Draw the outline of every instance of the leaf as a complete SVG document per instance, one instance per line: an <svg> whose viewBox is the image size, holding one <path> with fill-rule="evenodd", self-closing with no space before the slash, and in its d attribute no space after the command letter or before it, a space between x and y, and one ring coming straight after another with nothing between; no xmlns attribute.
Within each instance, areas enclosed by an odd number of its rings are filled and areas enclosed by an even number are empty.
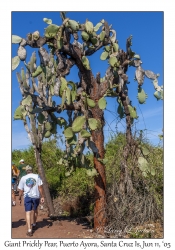
<svg viewBox="0 0 175 250"><path fill-rule="evenodd" d="M109 53L105 51L101 54L100 59L102 60L106 60L109 55Z"/></svg>
<svg viewBox="0 0 175 250"><path fill-rule="evenodd" d="M32 73L32 77L36 77L42 73L43 71L42 72L42 67L39 65L36 70L36 71Z"/></svg>
<svg viewBox="0 0 175 250"><path fill-rule="evenodd" d="M88 70L90 70L90 64L88 58L85 56L83 56L82 59L83 66Z"/></svg>
<svg viewBox="0 0 175 250"><path fill-rule="evenodd" d="M93 23L89 21L88 20L85 24L85 28L88 33L92 33L94 30Z"/></svg>
<svg viewBox="0 0 175 250"><path fill-rule="evenodd" d="M143 87L139 87L138 92L138 93L137 97L140 104L141 104L145 103L147 96L147 95L143 89L141 88Z"/></svg>
<svg viewBox="0 0 175 250"><path fill-rule="evenodd" d="M26 105L30 106L32 103L32 98L29 94L25 99L21 100L23 101L21 102L23 106Z"/></svg>
<svg viewBox="0 0 175 250"><path fill-rule="evenodd" d="M25 110L23 106L21 105L15 110L14 114L14 118L13 116L14 120L22 120L24 118L23 115L24 113L25 115Z"/></svg>
<svg viewBox="0 0 175 250"><path fill-rule="evenodd" d="M62 96L61 104L61 108L65 107L64 106L65 101L66 103L66 91L64 89Z"/></svg>
<svg viewBox="0 0 175 250"><path fill-rule="evenodd" d="M110 57L109 59L109 63L113 68L115 65L118 61L116 57Z"/></svg>
<svg viewBox="0 0 175 250"><path fill-rule="evenodd" d="M77 138L75 134L74 134L72 138L68 139L67 142L69 145L76 145L77 143Z"/></svg>
<svg viewBox="0 0 175 250"><path fill-rule="evenodd" d="M105 46L105 51L108 52L110 51L110 46Z"/></svg>
<svg viewBox="0 0 175 250"><path fill-rule="evenodd" d="M70 127L66 128L63 132L66 138L66 139L70 139L73 138L74 134L72 129L73 128Z"/></svg>
<svg viewBox="0 0 175 250"><path fill-rule="evenodd" d="M15 70L18 66L20 62L20 58L17 56L16 56L12 58L12 71Z"/></svg>
<svg viewBox="0 0 175 250"><path fill-rule="evenodd" d="M100 98L102 99L99 99L98 104L99 108L102 109L102 110L106 108L107 103L104 97Z"/></svg>
<svg viewBox="0 0 175 250"><path fill-rule="evenodd" d="M82 138L86 138L91 137L91 135L88 131L84 130L80 130L82 131L80 133Z"/></svg>
<svg viewBox="0 0 175 250"><path fill-rule="evenodd" d="M80 132L81 131L86 120L85 116L79 116L73 121L72 128L73 132Z"/></svg>
<svg viewBox="0 0 175 250"><path fill-rule="evenodd" d="M100 21L99 24L98 22L94 28L94 30L95 32L99 30L99 29L102 25L102 23Z"/></svg>
<svg viewBox="0 0 175 250"><path fill-rule="evenodd" d="M87 97L87 102L88 106L92 108L95 107L95 103L92 99L88 98Z"/></svg>
<svg viewBox="0 0 175 250"><path fill-rule="evenodd" d="M98 123L96 119L94 118L89 118L88 121L89 126L91 130L93 130L97 129L98 125Z"/></svg>
<svg viewBox="0 0 175 250"><path fill-rule="evenodd" d="M82 31L81 35L83 40L86 41L90 40L89 39L89 34L87 33L88 32Z"/></svg>
<svg viewBox="0 0 175 250"><path fill-rule="evenodd" d="M133 58L140 60L140 55L134 55Z"/></svg>
<svg viewBox="0 0 175 250"><path fill-rule="evenodd" d="M152 166L150 170L151 175L155 176L156 173L154 168Z"/></svg>
<svg viewBox="0 0 175 250"><path fill-rule="evenodd" d="M119 48L119 45L117 43L113 43L113 47L115 52L118 52Z"/></svg>
<svg viewBox="0 0 175 250"><path fill-rule="evenodd" d="M52 19L44 18L43 17L43 21L48 24L52 24Z"/></svg>
<svg viewBox="0 0 175 250"><path fill-rule="evenodd" d="M62 96L63 92L67 87L67 82L65 78L61 77L60 79L61 83L60 90L60 96Z"/></svg>
<svg viewBox="0 0 175 250"><path fill-rule="evenodd" d="M147 148L143 147L141 147L142 152L144 156L148 155L150 152Z"/></svg>
<svg viewBox="0 0 175 250"><path fill-rule="evenodd" d="M75 99L76 101L76 91L71 91L71 93L72 103Z"/></svg>
<svg viewBox="0 0 175 250"><path fill-rule="evenodd" d="M50 131L46 131L46 133L44 135L45 138L49 138L51 136L51 132Z"/></svg>
<svg viewBox="0 0 175 250"><path fill-rule="evenodd" d="M42 124L43 124L43 123L46 119L44 115L41 113L39 113L37 117L39 123Z"/></svg>
<svg viewBox="0 0 175 250"><path fill-rule="evenodd" d="M56 35L59 29L59 26L58 26L54 24L50 24L45 30L45 37L48 38L54 38Z"/></svg>
<svg viewBox="0 0 175 250"><path fill-rule="evenodd" d="M73 31L77 31L79 29L79 25L76 21L72 20L68 20L68 23L70 27Z"/></svg>
<svg viewBox="0 0 175 250"><path fill-rule="evenodd" d="M71 98L71 92L70 88L67 87L66 92L66 94L67 104L70 105L72 101Z"/></svg>
<svg viewBox="0 0 175 250"><path fill-rule="evenodd" d="M100 41L103 41L105 37L106 34L105 31L102 31L99 36L100 37Z"/></svg>
<svg viewBox="0 0 175 250"><path fill-rule="evenodd" d="M16 35L12 35L12 43L15 44L19 44L22 40L22 38Z"/></svg>
<svg viewBox="0 0 175 250"><path fill-rule="evenodd" d="M139 118L138 117L136 112L136 108L131 106L132 105L128 105L129 110L130 114L131 117L135 119Z"/></svg>
<svg viewBox="0 0 175 250"><path fill-rule="evenodd" d="M138 160L138 165L141 171L147 171L149 166L149 165L146 159L142 157L139 157Z"/></svg>
<svg viewBox="0 0 175 250"><path fill-rule="evenodd" d="M52 128L52 124L50 122L46 122L45 125L45 129L46 131L50 131Z"/></svg>

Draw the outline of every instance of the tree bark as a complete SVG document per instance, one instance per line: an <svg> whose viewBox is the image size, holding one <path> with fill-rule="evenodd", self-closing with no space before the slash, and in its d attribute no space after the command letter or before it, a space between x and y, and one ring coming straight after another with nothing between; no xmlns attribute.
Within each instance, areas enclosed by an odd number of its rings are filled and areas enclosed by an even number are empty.
<svg viewBox="0 0 175 250"><path fill-rule="evenodd" d="M34 148L35 152L36 160L38 168L39 173L43 182L43 187L46 200L47 205L49 210L49 215L50 217L55 215L54 207L53 204L50 193L47 181L46 179L44 170L42 162L40 153L38 149L36 148Z"/></svg>
<svg viewBox="0 0 175 250"><path fill-rule="evenodd" d="M97 106L92 110L93 118L97 119L101 121L102 126L101 128L94 131L92 131L92 138L95 143L98 150L98 153L94 153L94 166L98 174L95 178L95 197L94 218L94 229L98 232L102 234L104 234L104 230L106 223L106 214L105 210L106 206L106 182L105 165L98 160L98 158L99 158L103 159L104 157L105 150L104 149L104 138L103 129L104 123L103 110L100 110Z"/></svg>

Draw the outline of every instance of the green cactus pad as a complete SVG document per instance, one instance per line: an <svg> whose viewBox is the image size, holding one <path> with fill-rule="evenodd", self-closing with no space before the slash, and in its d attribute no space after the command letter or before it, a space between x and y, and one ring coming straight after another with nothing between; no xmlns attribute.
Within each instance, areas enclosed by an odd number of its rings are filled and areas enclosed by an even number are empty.
<svg viewBox="0 0 175 250"><path fill-rule="evenodd" d="M54 24L50 24L45 30L45 37L48 38L54 38L56 35L59 29L59 26L58 26Z"/></svg>
<svg viewBox="0 0 175 250"><path fill-rule="evenodd" d="M102 31L99 36L101 42L102 41L103 41L105 37L106 34L105 31Z"/></svg>
<svg viewBox="0 0 175 250"><path fill-rule="evenodd" d="M46 122L45 125L45 129L46 131L50 131L52 128L52 123L50 122Z"/></svg>
<svg viewBox="0 0 175 250"><path fill-rule="evenodd" d="M79 132L81 131L86 120L85 116L79 116L73 121L72 128L73 132L76 132L74 133Z"/></svg>
<svg viewBox="0 0 175 250"><path fill-rule="evenodd" d="M69 145L76 145L77 143L77 138L75 134L74 134L72 138L68 139L67 142Z"/></svg>
<svg viewBox="0 0 175 250"><path fill-rule="evenodd" d="M118 52L119 48L119 45L117 43L113 43L113 47L115 52Z"/></svg>
<svg viewBox="0 0 175 250"><path fill-rule="evenodd" d="M82 138L86 138L91 137L91 135L88 131L84 130L80 130L82 131L80 133Z"/></svg>
<svg viewBox="0 0 175 250"><path fill-rule="evenodd" d="M109 59L109 63L112 67L116 67L114 66L116 65L118 61L116 57L110 57Z"/></svg>
<svg viewBox="0 0 175 250"><path fill-rule="evenodd" d="M14 114L13 118L15 119L13 120L22 120L27 113L22 105L21 105L15 110Z"/></svg>
<svg viewBox="0 0 175 250"><path fill-rule="evenodd" d="M154 95L158 101L159 100L161 99L161 92L160 91L156 91L155 93L154 91Z"/></svg>
<svg viewBox="0 0 175 250"><path fill-rule="evenodd" d="M20 62L20 60L19 56L16 56L12 58L12 71L15 70L18 66Z"/></svg>
<svg viewBox="0 0 175 250"><path fill-rule="evenodd" d="M12 35L12 43L15 44L19 44L22 40L22 38L16 35Z"/></svg>
<svg viewBox="0 0 175 250"><path fill-rule="evenodd" d="M74 134L72 129L73 128L69 127L67 128L63 131L64 135L66 138L66 139L70 139L73 138Z"/></svg>
<svg viewBox="0 0 175 250"><path fill-rule="evenodd" d="M117 111L121 119L124 117L124 112L122 103L119 103Z"/></svg>
<svg viewBox="0 0 175 250"><path fill-rule="evenodd" d="M87 105L92 108L95 107L95 103L92 99L88 98L87 99Z"/></svg>
<svg viewBox="0 0 175 250"><path fill-rule="evenodd" d="M140 104L141 104L145 103L147 96L147 95L143 89L141 88L143 87L139 87L138 92L138 93L137 97Z"/></svg>
<svg viewBox="0 0 175 250"><path fill-rule="evenodd" d="M29 94L25 99L22 100L22 105L26 105L30 106L32 103L32 98Z"/></svg>
<svg viewBox="0 0 175 250"><path fill-rule="evenodd" d="M133 58L140 60L140 58L141 60L140 55L134 55Z"/></svg>
<svg viewBox="0 0 175 250"><path fill-rule="evenodd" d="M100 59L102 60L106 60L108 58L109 54L107 51L105 51L101 54Z"/></svg>
<svg viewBox="0 0 175 250"><path fill-rule="evenodd" d="M106 108L107 103L104 97L103 97L99 99L98 104L99 108L103 110L104 109Z"/></svg>
<svg viewBox="0 0 175 250"><path fill-rule="evenodd" d="M137 119L138 117L136 112L136 108L131 106L132 105L128 105L129 110L131 118Z"/></svg>
<svg viewBox="0 0 175 250"><path fill-rule="evenodd" d="M44 18L43 17L43 21L48 24L52 24L52 19Z"/></svg>
<svg viewBox="0 0 175 250"><path fill-rule="evenodd" d="M100 21L99 24L98 22L94 28L94 31L97 32L102 25L102 23Z"/></svg>
<svg viewBox="0 0 175 250"><path fill-rule="evenodd" d="M38 66L35 72L32 73L32 77L36 77L42 73L42 67L40 66Z"/></svg>
<svg viewBox="0 0 175 250"><path fill-rule="evenodd" d="M61 77L60 79L61 83L60 90L60 96L62 96L63 92L67 87L67 82L65 78Z"/></svg>
<svg viewBox="0 0 175 250"><path fill-rule="evenodd" d="M88 41L90 37L88 33L84 31L82 31L81 35L83 40L86 41Z"/></svg>
<svg viewBox="0 0 175 250"><path fill-rule="evenodd" d="M43 123L46 119L44 115L41 113L39 113L37 117L39 123L42 124L43 124Z"/></svg>
<svg viewBox="0 0 175 250"><path fill-rule="evenodd" d="M148 171L149 165L146 159L142 157L139 157L138 160L138 167L139 167L141 171L146 171L144 172Z"/></svg>
<svg viewBox="0 0 175 250"><path fill-rule="evenodd" d="M89 126L91 130L93 130L97 129L98 125L98 123L96 119L94 118L89 118L88 121Z"/></svg>
<svg viewBox="0 0 175 250"><path fill-rule="evenodd" d="M45 138L48 138L52 135L50 131L46 131L46 133L44 135Z"/></svg>
<svg viewBox="0 0 175 250"><path fill-rule="evenodd" d="M67 87L66 92L66 97L67 103L69 106L72 102L71 96L71 92L70 88Z"/></svg>
<svg viewBox="0 0 175 250"><path fill-rule="evenodd" d="M88 20L85 24L85 29L87 32L91 34L91 32L92 34L94 30L93 23L89 21Z"/></svg>
<svg viewBox="0 0 175 250"><path fill-rule="evenodd" d="M144 156L145 156L149 155L150 151L145 147L142 146L141 149Z"/></svg>
<svg viewBox="0 0 175 250"><path fill-rule="evenodd" d="M69 27L74 31L78 31L79 29L79 25L76 21L72 20L68 20Z"/></svg>
<svg viewBox="0 0 175 250"><path fill-rule="evenodd" d="M85 56L83 56L82 59L83 66L88 70L90 70L90 64L88 58Z"/></svg>

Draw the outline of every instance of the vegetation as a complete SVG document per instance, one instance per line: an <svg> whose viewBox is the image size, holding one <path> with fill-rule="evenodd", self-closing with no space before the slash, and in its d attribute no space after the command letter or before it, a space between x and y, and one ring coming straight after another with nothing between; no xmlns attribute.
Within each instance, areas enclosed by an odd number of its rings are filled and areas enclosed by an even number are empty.
<svg viewBox="0 0 175 250"><path fill-rule="evenodd" d="M147 160L149 164L155 170L155 174L148 171L147 175L143 174L138 165L132 165L133 161L130 157L128 161L128 166L131 176L134 189L133 195L129 196L126 194L121 196L119 191L120 171L120 163L122 160L122 152L126 142L126 138L124 134L120 133L109 140L105 147L106 153L105 152L107 187L107 199L108 205L106 209L107 217L108 221L107 228L112 228L113 231L126 233L126 228L136 227L138 225L142 225L150 221L156 221L163 222L163 149L161 145L154 146L150 143L142 139L142 143L149 153L147 156ZM65 214L73 216L89 215L93 216L94 203L95 199L94 194L94 178L87 175L86 168L77 167L69 176L64 175L66 174L65 167L58 164L59 160L64 157L65 152L62 151L58 148L56 139L50 139L43 143L43 156L42 160L45 172L52 198L61 198L61 200L71 207L71 209L68 214L65 210ZM26 150L14 150L12 153L12 158L15 163L21 158L25 158L26 162L34 166L36 172L37 170L34 155L33 148L30 147ZM149 233L146 234L142 231L135 233L134 230L130 232L130 237L149 237ZM94 157L90 154L91 162ZM116 235L116 237L123 236L121 235ZM117 153L114 158L115 151Z"/></svg>
<svg viewBox="0 0 175 250"><path fill-rule="evenodd" d="M62 21L60 25L52 24L52 20L47 18L42 19L47 25L43 38L38 30L28 34L26 39L20 37L16 35L12 35L12 43L20 44L16 55L12 60L12 69L14 70L18 67L20 60L24 61L24 65L26 69L22 68L20 73L17 71L17 77L20 87L22 98L20 105L15 111L14 118L22 120L27 133L32 143L37 166L44 183L44 190L51 215L55 214L47 183L52 178L52 184L48 184L54 189L62 180L62 176L68 177L72 175L76 181L77 176L81 173L82 189L84 190L86 185L83 176L83 170L78 172L77 167L86 167L89 177L94 177L94 195L95 199L94 214L94 228L103 232L107 222L106 213L107 196L106 195L106 166L103 129L104 127L104 110L107 104L105 97L115 97L118 103L118 113L121 119L126 118L126 143L123 149L119 164L115 166L121 170L113 169L115 176L111 172L111 177L118 176L118 193L120 197L131 197L136 191L140 190L141 186L134 183L138 183L138 176L133 166L138 166L137 172L146 178L151 175L155 175L156 168L152 167L153 163L147 161L148 150L143 143L134 139L131 130L134 119L138 118L136 109L130 102L127 84L129 83L128 78L126 74L129 66L136 68L135 75L135 79L138 84L138 101L141 105L146 102L147 95L142 88L144 77L151 79L156 90L154 94L157 100L163 99L163 87L158 85L158 79L159 75L149 70L144 70L141 66L142 62L140 56L131 50L132 42L132 35L126 39L126 52L120 48L116 36L116 31L112 29L104 19L95 25L87 19L86 22L81 24L66 17L65 12L61 12L61 17ZM66 144L66 153L58 162L53 165L48 163L44 166L44 157L43 138L49 138L57 133L57 126L63 127ZM104 49L99 59L108 62L109 66L106 71L105 75L103 78L98 71L95 77L88 58L102 48ZM70 73L75 64L78 70L79 79L78 83L66 80L66 76ZM27 46L38 49L40 61L38 65L37 61L36 52L34 51L28 63L25 62L27 53ZM90 160L83 152L86 147L90 148L93 153L93 166L90 166ZM60 115L63 111L67 111L68 122ZM60 97L61 101L59 105L53 100L53 96ZM65 185L69 186L69 182L64 181L60 186ZM114 160L118 155L118 151L114 152ZM52 158L57 159L58 153L55 148L56 155ZM141 184L146 188L145 179ZM58 171L57 178L52 176ZM46 50L44 45L48 45ZM72 186L76 189L76 185Z"/></svg>

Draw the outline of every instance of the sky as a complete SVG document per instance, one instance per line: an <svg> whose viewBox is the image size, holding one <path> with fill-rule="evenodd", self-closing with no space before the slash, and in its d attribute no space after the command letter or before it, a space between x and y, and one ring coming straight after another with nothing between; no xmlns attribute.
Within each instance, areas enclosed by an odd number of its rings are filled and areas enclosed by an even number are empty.
<svg viewBox="0 0 175 250"><path fill-rule="evenodd" d="M158 72L160 74L159 81L159 85L163 85L163 23L164 17L163 12L106 12L67 12L66 16L72 20L78 21L81 23L85 23L86 19L92 22L95 26L100 20L105 19L109 25L112 24L112 29L116 30L118 43L120 48L126 51L126 40L131 34L133 37L131 49L137 54L139 54L143 63L141 67L145 70L150 70L157 74ZM155 90L151 80L146 78L142 87L148 96L145 104L139 104L137 98L137 82L134 81L135 71L135 67L129 67L127 73L130 83L128 86L129 90L129 97L132 101L132 105L136 107L139 118L135 120L135 124L133 127L133 131L138 130L144 130L145 138L151 141L151 143L156 144L160 141L158 135L162 133L163 125L163 100L158 101L153 95ZM39 12L12 12L12 34L25 38L27 34L38 30L42 36L47 25L43 20L43 18L47 18L52 19L52 23L59 25L61 24L60 12ZM21 95L15 72L20 72L22 66L23 68L24 66L22 61L17 69L12 72L12 150L17 149L24 149L31 145L26 132L23 126L23 122L19 120L13 120L13 115L21 100ZM117 105L116 98L111 98L107 97L107 106L105 111L104 111L106 124L104 128L105 144L109 139L110 137L120 131L125 132L125 119L119 120L117 112ZM104 49L101 49L92 56L88 57L94 76L99 71L103 77L108 66L108 61L100 61L100 56ZM75 82L79 81L77 68L74 66L71 72L66 79L71 80ZM26 62L30 61L31 53L35 50L37 53L37 49L26 47L27 51L27 57ZM12 44L12 57L17 55L18 44ZM58 129L58 133L62 134L62 130ZM60 99L56 99L57 103L60 104ZM99 28L98 34L102 31ZM37 62L39 65L39 58Z"/></svg>

